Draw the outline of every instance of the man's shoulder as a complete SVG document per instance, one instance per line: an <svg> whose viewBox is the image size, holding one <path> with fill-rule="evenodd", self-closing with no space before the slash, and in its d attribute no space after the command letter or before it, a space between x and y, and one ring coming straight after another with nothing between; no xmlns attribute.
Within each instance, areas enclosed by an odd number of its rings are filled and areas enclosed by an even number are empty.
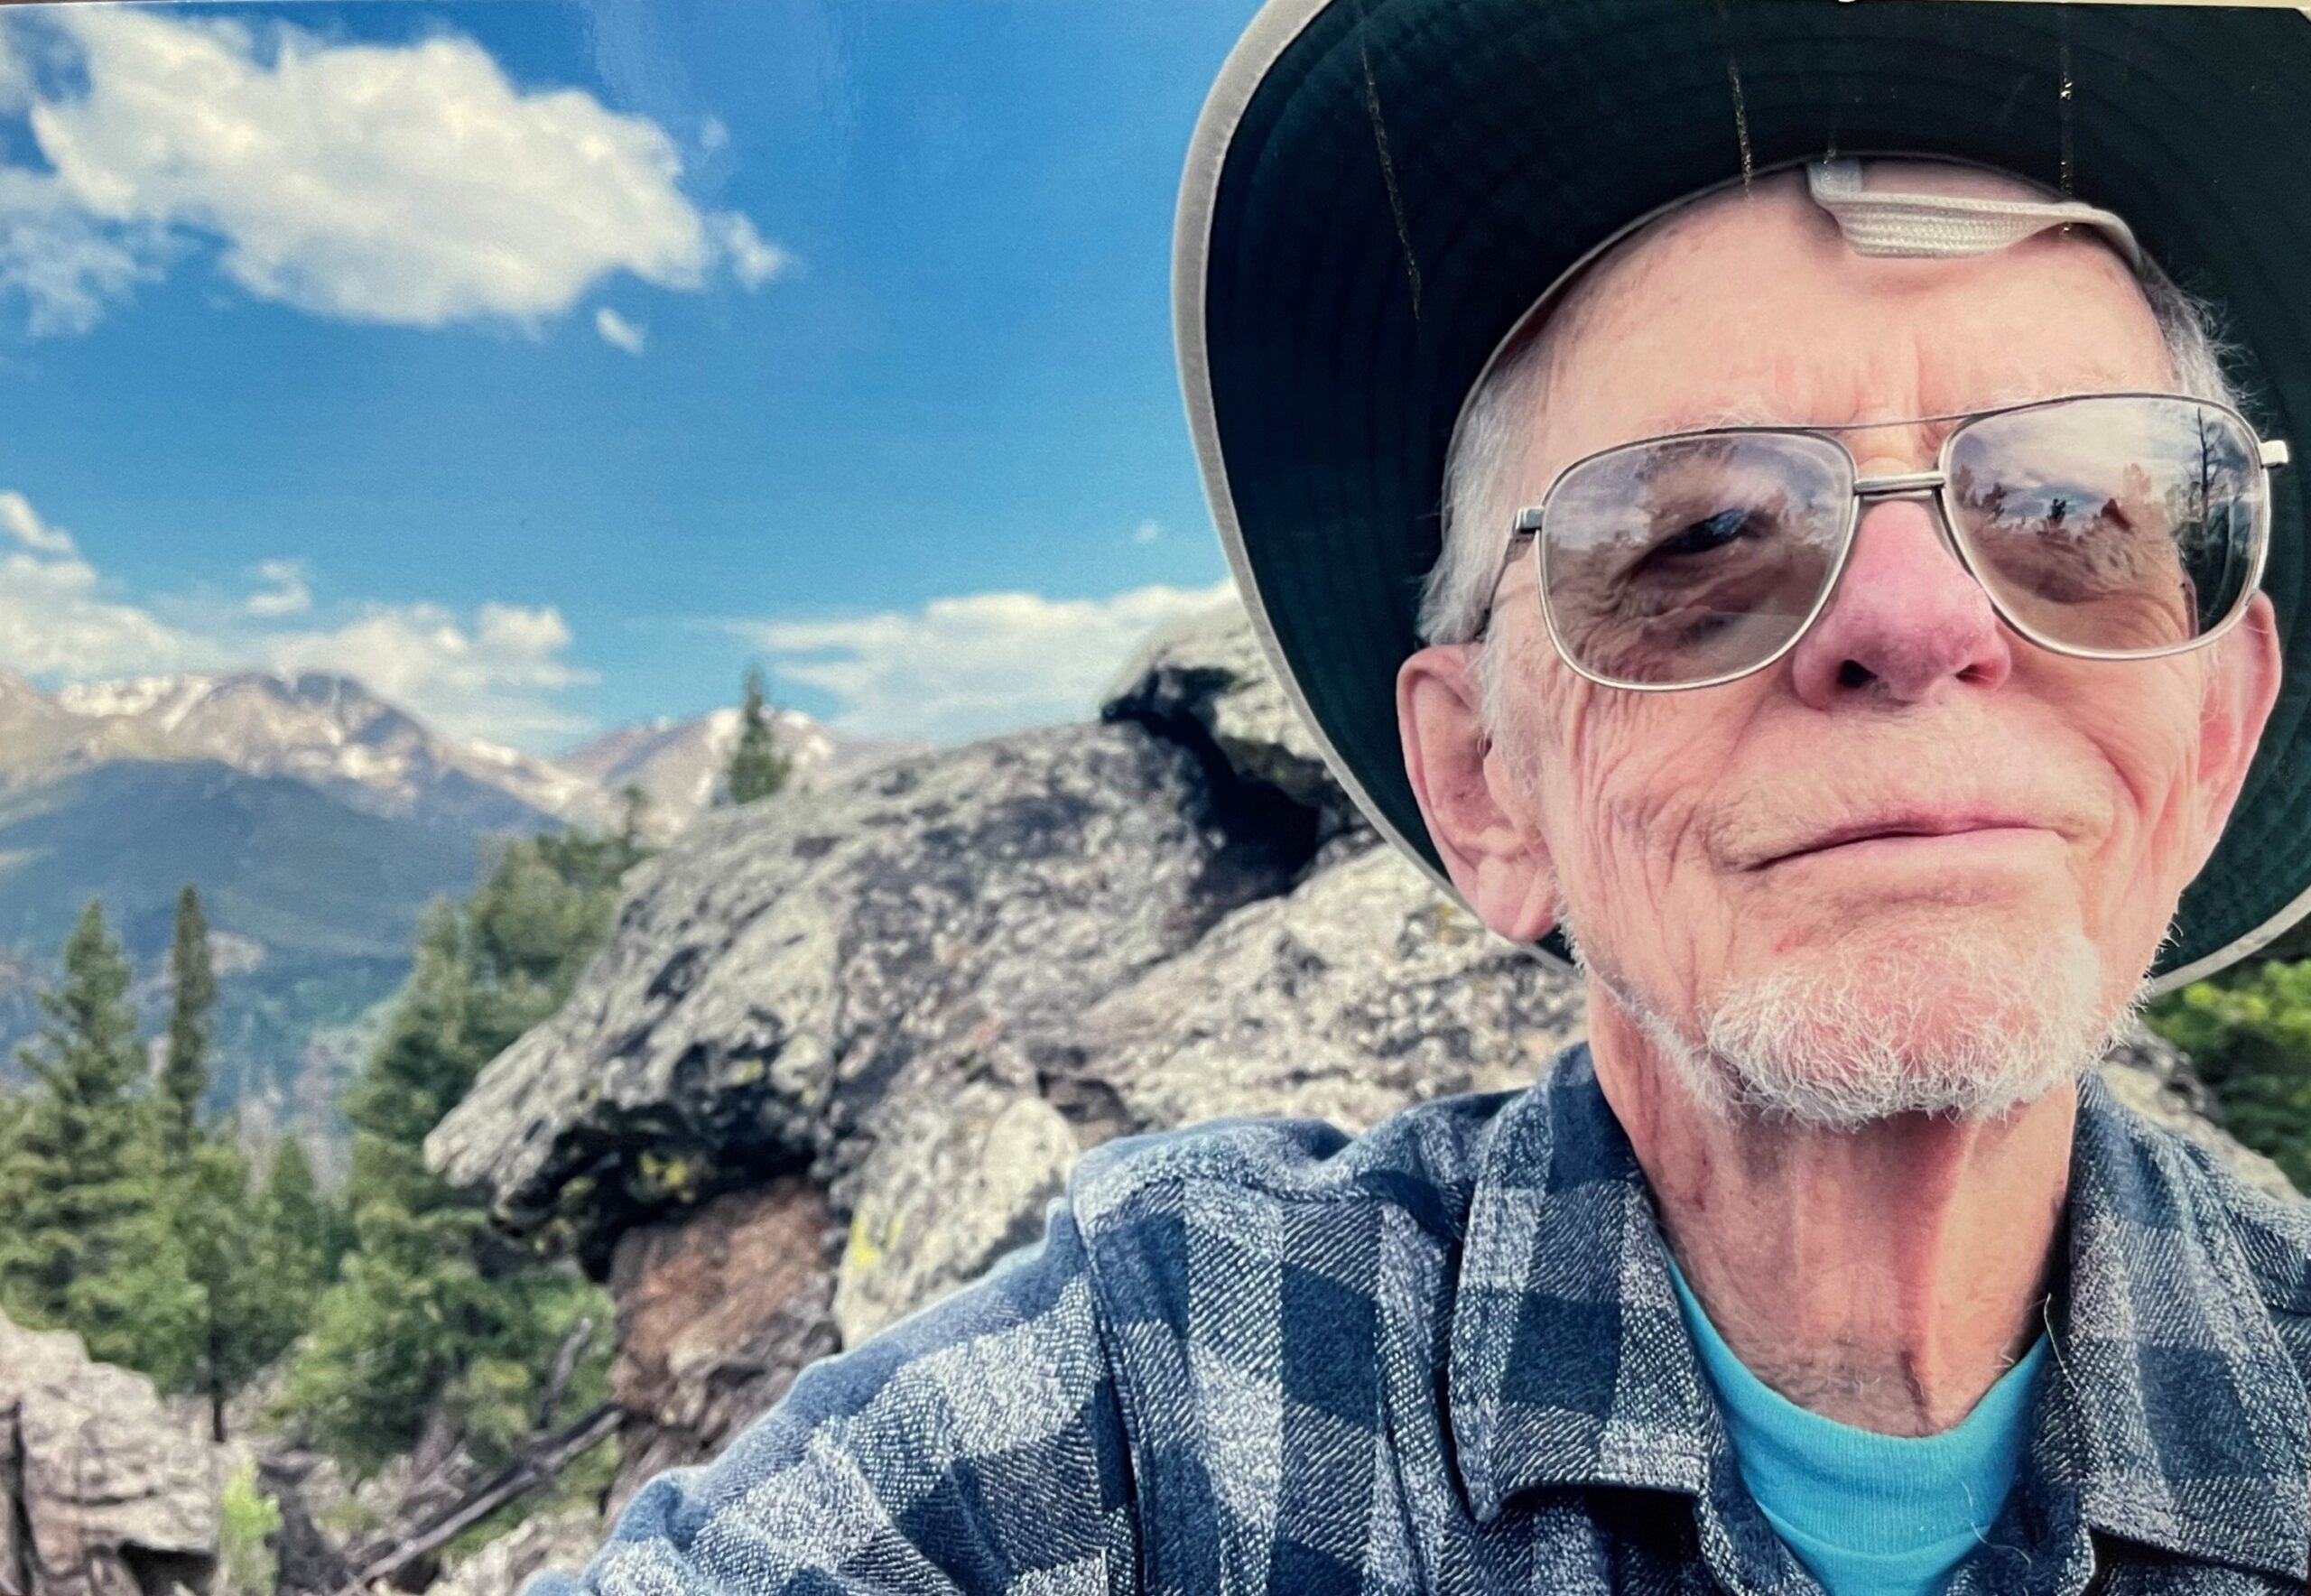
<svg viewBox="0 0 2311 1596"><path fill-rule="evenodd" d="M2112 1195L2111 1210L2129 1222L2157 1229L2184 1229L2214 1245L2214 1251L2235 1257L2247 1276L2246 1283L2283 1327L2299 1332L2306 1348L2311 1348L2311 1202L2251 1179L2215 1148L2148 1117L2097 1081L2086 1098L2088 1135L2100 1142L2097 1177Z"/></svg>
<svg viewBox="0 0 2311 1596"><path fill-rule="evenodd" d="M1443 1239L1459 1235L1488 1134L1504 1109L1524 1093L1505 1091L1435 1099L1410 1106L1358 1134L1322 1119L1264 1116L1220 1119L1188 1127L1118 1138L1083 1155L1070 1183L1069 1205L1089 1240L1154 1215L1238 1206L1263 1211L1364 1208L1394 1211Z"/></svg>

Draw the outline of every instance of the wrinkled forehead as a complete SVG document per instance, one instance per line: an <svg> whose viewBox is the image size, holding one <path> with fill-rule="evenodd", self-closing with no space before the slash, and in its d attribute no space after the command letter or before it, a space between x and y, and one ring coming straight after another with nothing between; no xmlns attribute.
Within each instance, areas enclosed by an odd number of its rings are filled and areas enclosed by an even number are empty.
<svg viewBox="0 0 2311 1596"><path fill-rule="evenodd" d="M1534 402L1639 367L1657 375L1664 392L1655 430L1750 422L1844 422L1867 418L1877 383L1870 380L1870 336L1904 308L1915 313L1933 295L1951 322L2009 311L2021 286L2062 307L2059 328L2035 327L2037 343L2069 341L2062 358L2077 381L2122 386L2140 383L2145 340L2156 338L2133 237L2121 219L2007 173L1937 161L1886 158L1787 168L1685 200L1632 226L1564 275L1529 311L1488 364L1488 375L1516 364L1537 380L1521 385ZM1970 384L1962 404L1984 405L2036 396L2028 372L2017 370L2011 393ZM1797 368L1811 355L1844 368L1844 378L1809 394ZM1811 281L1839 292L1796 299L1807 314L1791 319L1792 285ZM1870 296L1856 314L1833 314L1846 289ZM1699 326L1711 335L1685 358L1677 339ZM1819 413L1787 413L1787 404L1811 402Z"/></svg>

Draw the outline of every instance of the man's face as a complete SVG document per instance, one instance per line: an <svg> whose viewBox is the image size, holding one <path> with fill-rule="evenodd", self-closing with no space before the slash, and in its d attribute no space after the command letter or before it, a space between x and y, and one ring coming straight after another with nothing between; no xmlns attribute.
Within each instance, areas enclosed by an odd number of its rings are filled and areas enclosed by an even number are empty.
<svg viewBox="0 0 2311 1596"><path fill-rule="evenodd" d="M2278 684L2267 607L2218 645L2170 659L2110 663L2056 657L2007 630L1942 539L1931 503L1894 499L1868 506L1838 591L1799 646L1771 668L1724 686L1655 694L1597 688L1565 668L1548 642L1526 561L1503 579L1490 634L1503 654L1489 752L1454 749L1482 728L1441 710L1436 682L1471 700L1468 650L1428 650L1407 664L1402 701L1415 780L1462 888L1497 930L1537 935L1555 895L1594 973L1657 1037L1760 1051L1777 1067L1898 1109L1917 1091L1836 1079L1842 1073L1998 1072L2003 1037L2074 1061L2128 1004L2190 878L2217 837ZM1714 199L1657 225L1592 272L1545 329L1546 376L1517 483L1529 504L1564 465L1608 445L1722 422L1839 423L1963 413L2031 397L2174 386L2154 317L2124 264L2096 242L2049 235L1996 255L1952 262L1858 256L1792 176ZM1911 425L1843 434L1865 477L1932 467L1941 429ZM1872 183L1946 187L1990 181L1943 169L1907 168ZM1963 1104L1946 1079L1921 1100Z"/></svg>

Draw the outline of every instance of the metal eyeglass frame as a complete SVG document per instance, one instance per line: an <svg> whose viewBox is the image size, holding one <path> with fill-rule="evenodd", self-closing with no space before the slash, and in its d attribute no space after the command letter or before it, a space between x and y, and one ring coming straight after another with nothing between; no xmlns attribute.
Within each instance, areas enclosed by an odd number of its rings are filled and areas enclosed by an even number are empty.
<svg viewBox="0 0 2311 1596"><path fill-rule="evenodd" d="M1865 502L1899 498L1927 499L1938 506L1941 538L2007 626L2042 649L2068 657L2117 661L2158 659L2207 646L2236 626L2260 586L2269 553L2271 512L2269 474L2291 460L2287 441L2262 439L2244 415L2230 405L2188 394L2149 391L2069 394L1996 407L1891 421L1808 425L1743 425L1691 430L1618 444L1582 457L1561 469L1538 504L1518 511L1513 521L1509 545L1492 588L1495 594L1519 558L1522 545L1531 543L1536 598L1550 640L1561 660L1579 676L1600 686L1635 691L1678 691L1723 685L1768 668L1792 652L1828 607L1849 561ZM2155 398L2202 406L2232 419L2255 444L2265 483L2257 501L2251 570L2239 596L2222 620L2185 642L2147 650L2097 650L2051 640L2009 612L1958 536L1950 481L1951 449L1971 426L1984 420L2086 401ZM1755 663L1694 682L1622 682L1592 671L1574 659L1559 631L1547 595L1540 534L1548 505L1570 474L1594 460L1639 447L1706 438L1788 435L1819 436L1837 447L1848 460L1852 490L1836 554L1810 609L1787 639ZM1941 423L1956 422L1944 437L1931 469L1868 478L1838 434ZM1471 637L1482 637L1498 606L1490 600Z"/></svg>

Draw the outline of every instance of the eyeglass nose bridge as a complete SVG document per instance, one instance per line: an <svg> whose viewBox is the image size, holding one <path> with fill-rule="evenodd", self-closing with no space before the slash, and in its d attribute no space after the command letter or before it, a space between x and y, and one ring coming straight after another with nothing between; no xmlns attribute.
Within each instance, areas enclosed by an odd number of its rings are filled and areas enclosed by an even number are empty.
<svg viewBox="0 0 2311 1596"><path fill-rule="evenodd" d="M1857 477L1853 484L1854 496L1863 499L1895 497L1921 497L1936 496L1946 484L1948 475L1939 468L1926 470L1874 477Z"/></svg>
<svg viewBox="0 0 2311 1596"><path fill-rule="evenodd" d="M1947 472L1938 468L1917 471L1855 478L1852 486L1852 508L1848 526L1848 543L1858 536L1861 515L1872 502L1913 498L1928 503L1934 512L1931 517L1940 540L1968 573L1980 581L1980 576L1958 541L1944 495L1948 483ZM1841 560L1838 575L1842 578L1844 561Z"/></svg>

